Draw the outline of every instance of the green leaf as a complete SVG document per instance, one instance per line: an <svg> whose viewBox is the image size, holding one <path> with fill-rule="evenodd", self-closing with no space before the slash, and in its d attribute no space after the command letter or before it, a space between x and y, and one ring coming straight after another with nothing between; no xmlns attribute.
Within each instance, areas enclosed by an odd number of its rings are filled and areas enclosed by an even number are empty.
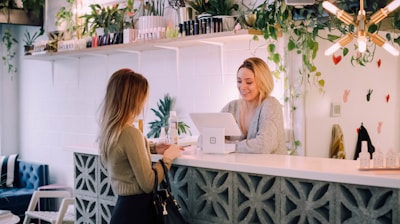
<svg viewBox="0 0 400 224"><path fill-rule="evenodd" d="M280 55L279 53L277 53L273 54L273 56L272 60L273 60L275 64L279 64L281 60Z"/></svg>
<svg viewBox="0 0 400 224"><path fill-rule="evenodd" d="M374 33L378 30L378 26L375 24L371 24L368 28L368 32L370 33Z"/></svg>
<svg viewBox="0 0 400 224"><path fill-rule="evenodd" d="M291 50L295 49L296 46L293 40L290 39L288 43L288 51L293 51Z"/></svg>
<svg viewBox="0 0 400 224"><path fill-rule="evenodd" d="M269 44L267 47L268 52L270 53L274 53L275 52L275 48L276 48L275 44Z"/></svg>
<svg viewBox="0 0 400 224"><path fill-rule="evenodd" d="M329 34L328 33L327 38L330 42L334 42L336 40L340 38L340 37L336 35Z"/></svg>
<svg viewBox="0 0 400 224"><path fill-rule="evenodd" d="M325 84L325 81L323 80L319 80L318 82L319 86L323 88Z"/></svg>
<svg viewBox="0 0 400 224"><path fill-rule="evenodd" d="M348 54L349 50L349 49L345 47L343 50L343 56L346 56Z"/></svg>

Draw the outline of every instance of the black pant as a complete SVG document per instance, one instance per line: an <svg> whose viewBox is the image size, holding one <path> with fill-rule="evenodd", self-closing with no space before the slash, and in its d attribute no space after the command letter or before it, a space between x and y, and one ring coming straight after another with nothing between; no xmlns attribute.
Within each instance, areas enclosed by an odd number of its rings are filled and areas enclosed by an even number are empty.
<svg viewBox="0 0 400 224"><path fill-rule="evenodd" d="M114 207L110 224L153 224L157 223L156 220L156 212L154 207L152 194L139 194L141 195L122 196L118 196L117 202L115 207Z"/></svg>

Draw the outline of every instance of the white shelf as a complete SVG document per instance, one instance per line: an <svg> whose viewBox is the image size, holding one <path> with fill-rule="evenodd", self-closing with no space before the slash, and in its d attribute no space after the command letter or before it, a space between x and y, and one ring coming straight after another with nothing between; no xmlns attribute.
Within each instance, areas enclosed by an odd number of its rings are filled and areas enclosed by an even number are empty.
<svg viewBox="0 0 400 224"><path fill-rule="evenodd" d="M106 55L130 52L140 52L166 48L180 48L203 44L218 44L235 41L251 40L254 35L261 35L260 31L252 30L241 30L237 31L221 32L218 33L189 36L173 39L166 39L148 40L138 41L134 43L126 44L109 45L91 48L87 48L79 50L75 50L59 52L48 52L43 54L24 56L24 59L50 61L91 56L102 55Z"/></svg>

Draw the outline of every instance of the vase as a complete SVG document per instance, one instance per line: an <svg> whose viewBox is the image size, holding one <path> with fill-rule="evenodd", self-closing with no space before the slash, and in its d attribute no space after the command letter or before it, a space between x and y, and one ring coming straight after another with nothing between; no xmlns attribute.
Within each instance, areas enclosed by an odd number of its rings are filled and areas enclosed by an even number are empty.
<svg viewBox="0 0 400 224"><path fill-rule="evenodd" d="M29 45L28 47L28 45L24 45L24 49L25 55L32 55L33 49L34 51L34 46L33 45Z"/></svg>
<svg viewBox="0 0 400 224"><path fill-rule="evenodd" d="M223 26L222 31L232 31L234 29L235 23L235 17L233 16L224 15L220 15L218 16L213 16L213 18L222 18L222 24Z"/></svg>

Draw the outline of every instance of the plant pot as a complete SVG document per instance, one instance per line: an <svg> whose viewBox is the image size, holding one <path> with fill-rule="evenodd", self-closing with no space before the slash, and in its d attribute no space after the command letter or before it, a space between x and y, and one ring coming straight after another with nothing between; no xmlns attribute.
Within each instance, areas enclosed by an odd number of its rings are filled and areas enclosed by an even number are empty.
<svg viewBox="0 0 400 224"><path fill-rule="evenodd" d="M27 46L29 45L24 45L24 49L25 55L32 55L32 53L34 49L34 45L31 45Z"/></svg>
<svg viewBox="0 0 400 224"><path fill-rule="evenodd" d="M235 17L233 16L223 15L219 15L221 16L212 16L215 18L222 18L222 21L223 27L222 31L232 31L234 29L235 23Z"/></svg>

